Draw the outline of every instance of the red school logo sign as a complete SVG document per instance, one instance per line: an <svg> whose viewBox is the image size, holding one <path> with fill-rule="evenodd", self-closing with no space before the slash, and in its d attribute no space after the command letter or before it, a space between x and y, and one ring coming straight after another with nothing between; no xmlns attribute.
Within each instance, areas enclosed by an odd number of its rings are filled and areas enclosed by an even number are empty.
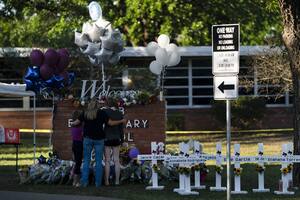
<svg viewBox="0 0 300 200"><path fill-rule="evenodd" d="M20 134L19 129L15 128L3 128L3 126L0 126L0 143L16 144L20 143Z"/></svg>

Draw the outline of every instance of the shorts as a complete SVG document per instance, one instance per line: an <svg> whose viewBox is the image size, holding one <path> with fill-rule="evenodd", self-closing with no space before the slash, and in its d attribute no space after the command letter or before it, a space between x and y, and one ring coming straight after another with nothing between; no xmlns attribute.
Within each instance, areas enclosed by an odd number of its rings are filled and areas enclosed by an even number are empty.
<svg viewBox="0 0 300 200"><path fill-rule="evenodd" d="M115 139L111 140L105 140L104 143L105 146L117 146L121 145L121 141L118 139Z"/></svg>

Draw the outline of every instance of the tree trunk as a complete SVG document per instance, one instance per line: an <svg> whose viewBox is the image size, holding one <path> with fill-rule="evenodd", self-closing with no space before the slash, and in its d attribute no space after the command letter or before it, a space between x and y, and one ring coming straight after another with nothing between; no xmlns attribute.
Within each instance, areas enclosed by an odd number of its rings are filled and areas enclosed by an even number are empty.
<svg viewBox="0 0 300 200"><path fill-rule="evenodd" d="M300 155L300 0L279 0L279 4L283 21L283 34L282 32L283 41L287 49L290 61L290 69L292 73L293 80L294 96L294 154ZM293 178L295 186L300 186L300 164L294 164L294 171Z"/></svg>

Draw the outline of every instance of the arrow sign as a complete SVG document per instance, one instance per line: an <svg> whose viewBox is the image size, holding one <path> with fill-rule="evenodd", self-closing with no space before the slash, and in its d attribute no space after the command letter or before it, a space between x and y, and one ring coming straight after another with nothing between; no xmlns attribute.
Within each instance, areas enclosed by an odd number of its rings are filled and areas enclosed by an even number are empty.
<svg viewBox="0 0 300 200"><path fill-rule="evenodd" d="M230 84L226 85L224 84L224 80L218 87L219 90L223 93L224 93L224 90L234 90L235 86L234 88L235 85L234 84Z"/></svg>
<svg viewBox="0 0 300 200"><path fill-rule="evenodd" d="M218 75L214 76L214 99L217 100L236 99L238 96L238 77L237 75L227 76L223 76Z"/></svg>

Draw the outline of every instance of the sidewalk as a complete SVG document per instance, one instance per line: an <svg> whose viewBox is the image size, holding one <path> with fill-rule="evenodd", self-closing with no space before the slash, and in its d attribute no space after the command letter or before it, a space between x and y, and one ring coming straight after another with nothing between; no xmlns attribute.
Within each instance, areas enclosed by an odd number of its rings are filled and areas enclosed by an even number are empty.
<svg viewBox="0 0 300 200"><path fill-rule="evenodd" d="M103 197L91 196L71 195L52 194L38 193L26 192L6 191L0 191L0 195L1 199L6 200L122 200L120 199L111 198Z"/></svg>

